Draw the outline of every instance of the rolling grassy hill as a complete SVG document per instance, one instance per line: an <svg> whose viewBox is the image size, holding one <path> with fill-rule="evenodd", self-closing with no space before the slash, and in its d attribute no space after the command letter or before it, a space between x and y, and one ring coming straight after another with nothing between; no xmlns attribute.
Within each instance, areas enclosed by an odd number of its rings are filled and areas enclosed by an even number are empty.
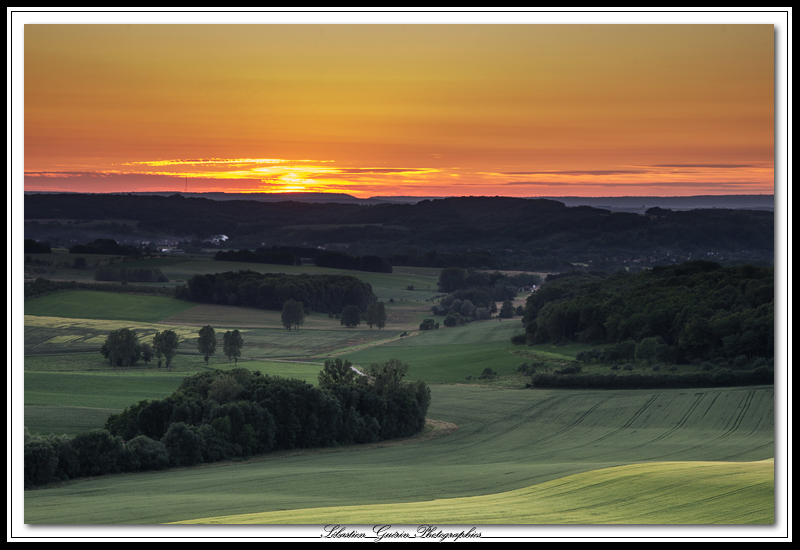
<svg viewBox="0 0 800 550"><path fill-rule="evenodd" d="M515 348L508 340L522 330L518 320L492 320L419 333L419 322L428 315L430 291L405 290L407 285L436 288L432 273L368 274L379 296L392 296L396 302L386 305L390 321L385 330L348 329L326 315L311 314L300 332L281 329L279 312L194 304L169 298L82 291L58 293L25 303L25 422L32 433L75 433L102 426L107 416L143 399L157 399L172 393L184 376L207 368L196 348L197 327L211 323L221 343L208 368L231 368L220 350L223 331L239 328L246 343L239 366L273 375L297 377L313 383L326 357L341 357L361 366L397 357L410 365L409 377L433 384L429 418L458 426L435 439L271 455L246 461L183 469L78 480L25 492L25 522L33 524L147 524L185 521L249 523L391 522L484 523L772 523L774 486L771 460L774 456L774 391L772 387L651 391L520 390L502 386L460 385L489 366L507 378L530 355L566 361L585 346ZM115 372L98 352L109 330L133 328L145 342L158 330L174 329L183 339L171 374L149 364ZM161 266L171 279L208 271L222 262L186 259Z"/></svg>
<svg viewBox="0 0 800 550"><path fill-rule="evenodd" d="M87 524L158 523L247 514L334 507L406 504L492 495L516 491L575 475L628 464L667 462L745 462L766 460L774 456L773 388L756 388L652 392L644 391L612 392L505 390L449 385L433 386L429 418L455 423L459 429L441 438L404 445L335 449L189 469L78 480L59 487L47 487L24 493L26 523ZM759 509L772 504L772 496L761 487L757 504L746 488L755 484L749 474L741 476L741 499ZM693 515L671 512L664 516L665 523L690 523ZM374 521L397 523L393 516L379 516ZM682 502L681 492L674 491L674 503ZM609 504L617 497L613 492L607 492ZM741 501L730 512L739 515Z"/></svg>
<svg viewBox="0 0 800 550"><path fill-rule="evenodd" d="M736 463L722 462L671 462L628 465L577 474L517 490L485 496L456 498L414 503L318 508L205 518L175 523L192 524L340 524L360 525L381 524L388 517L393 524L409 525L553 524L771 524L774 520L773 494L774 460Z"/></svg>

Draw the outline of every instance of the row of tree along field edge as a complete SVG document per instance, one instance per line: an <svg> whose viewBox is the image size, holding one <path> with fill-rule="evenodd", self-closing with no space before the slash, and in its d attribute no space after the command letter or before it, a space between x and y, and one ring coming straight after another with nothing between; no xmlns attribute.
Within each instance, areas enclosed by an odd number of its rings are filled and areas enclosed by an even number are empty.
<svg viewBox="0 0 800 550"><path fill-rule="evenodd" d="M160 283L169 282L169 278L164 275L159 268L128 268L124 266L120 267L96 267L93 274L95 281L133 282L140 283Z"/></svg>
<svg viewBox="0 0 800 550"><path fill-rule="evenodd" d="M352 256L342 251L328 251L317 249L309 249L311 254L302 257L310 257L316 266L323 267L371 272L392 273L392 267L389 262L379 256ZM226 261L288 265L301 265L301 257L297 256L286 250L258 248L255 252L246 249L240 250L218 251L213 258L218 261Z"/></svg>
<svg viewBox="0 0 800 550"><path fill-rule="evenodd" d="M213 274L196 275L189 279L186 285L176 288L176 297L196 302L222 305L245 306L281 311L288 300L300 302L311 311L326 313L339 313L347 306L352 305L358 307L360 311L365 313L370 304L377 302L377 298L370 285L353 276L328 274L317 275L303 274L298 275L262 274L251 271L239 271Z"/></svg>
<svg viewBox="0 0 800 550"><path fill-rule="evenodd" d="M679 374L644 374L634 373L622 375L594 373L580 374L562 374L557 372L533 374L527 387L546 388L592 389L656 389L681 388L726 387L766 385L774 385L774 369L760 366L752 371L739 371L728 369Z"/></svg>
<svg viewBox="0 0 800 550"><path fill-rule="evenodd" d="M408 365L396 360L371 365L364 375L357 375L348 361L327 360L316 387L301 380L266 376L243 369L207 371L186 378L173 394L163 400L141 401L108 418L105 428L79 434L71 439L65 436L35 437L26 433L25 452L25 486L32 487L55 481L123 472L154 470L234 459L287 449L324 447L375 442L414 435L423 428L430 401L430 390L424 382L405 382Z"/></svg>
<svg viewBox="0 0 800 550"><path fill-rule="evenodd" d="M514 343L543 344L573 341L599 345L615 344L579 358L588 363L593 359L604 362L629 362L634 360L670 364L702 363L722 360L738 369L754 369L774 358L774 268L749 265L729 267L706 261L695 261L672 266L659 267L635 274L620 272L615 274L575 272L549 277L540 289L527 299L523 320L525 335L514 339Z"/></svg>

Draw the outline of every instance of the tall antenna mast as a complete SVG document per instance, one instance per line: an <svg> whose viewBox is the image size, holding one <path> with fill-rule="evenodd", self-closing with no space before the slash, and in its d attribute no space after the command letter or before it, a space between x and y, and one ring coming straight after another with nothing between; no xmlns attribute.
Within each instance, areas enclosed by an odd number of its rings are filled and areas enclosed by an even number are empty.
<svg viewBox="0 0 800 550"><path fill-rule="evenodd" d="M189 192L188 191L188 176L185 176L185 193Z"/></svg>

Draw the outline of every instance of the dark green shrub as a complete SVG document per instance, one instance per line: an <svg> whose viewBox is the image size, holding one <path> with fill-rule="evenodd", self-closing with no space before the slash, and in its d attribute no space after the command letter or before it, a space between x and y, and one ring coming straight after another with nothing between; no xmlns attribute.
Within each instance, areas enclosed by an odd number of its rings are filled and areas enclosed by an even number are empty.
<svg viewBox="0 0 800 550"><path fill-rule="evenodd" d="M136 437L127 443L126 448L131 457L132 470L136 471L159 470L168 468L169 464L169 454L164 444L142 435Z"/></svg>
<svg viewBox="0 0 800 550"><path fill-rule="evenodd" d="M48 439L58 458L58 466L54 476L64 481L78 477L80 472L80 463L78 454L74 447L71 439L65 435L59 436L51 435Z"/></svg>
<svg viewBox="0 0 800 550"><path fill-rule="evenodd" d="M556 374L567 375L580 373L582 369L582 366L576 363L573 363L555 371Z"/></svg>
<svg viewBox="0 0 800 550"><path fill-rule="evenodd" d="M24 444L24 486L28 488L47 483L53 478L58 466L58 458L53 448L49 443L38 438L35 438Z"/></svg>
<svg viewBox="0 0 800 550"><path fill-rule="evenodd" d="M517 335L516 335L511 338L511 343L514 345L525 345L527 342L527 335L526 333L522 333Z"/></svg>
<svg viewBox="0 0 800 550"><path fill-rule="evenodd" d="M121 438L112 436L106 429L96 429L88 432L78 434L73 440L73 447L77 453L80 466L80 475L84 477L116 473L122 471L125 464L125 453Z"/></svg>
<svg viewBox="0 0 800 550"><path fill-rule="evenodd" d="M484 380L490 380L496 378L499 374L490 367L486 367L482 372L482 374L478 376L479 379Z"/></svg>
<svg viewBox="0 0 800 550"><path fill-rule="evenodd" d="M433 330L438 327L438 323L433 320L435 319L426 319L420 324L419 329L420 331Z"/></svg>
<svg viewBox="0 0 800 550"><path fill-rule="evenodd" d="M195 427L179 422L170 425L169 429L161 441L169 453L169 461L171 466L190 466L202 462L203 456L203 441Z"/></svg>

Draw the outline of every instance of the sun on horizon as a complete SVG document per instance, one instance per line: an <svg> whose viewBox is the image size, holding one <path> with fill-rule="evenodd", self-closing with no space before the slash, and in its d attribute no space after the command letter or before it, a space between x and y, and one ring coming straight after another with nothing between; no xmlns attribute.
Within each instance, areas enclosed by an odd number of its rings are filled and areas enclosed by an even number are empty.
<svg viewBox="0 0 800 550"><path fill-rule="evenodd" d="M189 189L194 192L262 193L299 192L346 193L357 197L485 195L526 196L670 196L774 193L774 26L766 25L178 25L29 24L24 27L25 191L145 192Z"/></svg>

